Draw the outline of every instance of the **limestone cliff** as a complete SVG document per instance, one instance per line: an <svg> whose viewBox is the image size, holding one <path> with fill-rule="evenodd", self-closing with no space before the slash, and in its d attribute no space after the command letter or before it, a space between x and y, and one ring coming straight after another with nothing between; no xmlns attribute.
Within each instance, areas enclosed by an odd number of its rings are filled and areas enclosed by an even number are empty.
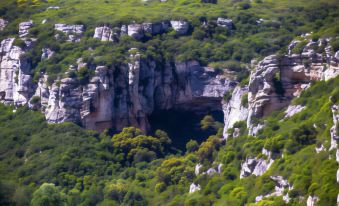
<svg viewBox="0 0 339 206"><path fill-rule="evenodd" d="M239 106L240 98L239 89L233 92L231 100L224 106L225 120L225 126L224 133L229 128L233 126L234 122L247 119L247 125L249 129L249 134L254 135L264 126L261 124L255 123L257 119L267 115L274 111L287 107L293 98L299 96L301 92L309 86L311 82L322 80L327 80L336 76L339 74L339 52L334 52L329 44L330 39L320 39L316 42L310 40L300 53L296 54L293 49L297 44L294 40L289 46L289 50L288 55L272 55L265 58L257 64L255 69L251 72L248 88L248 110ZM223 136L227 136L226 132Z"/></svg>

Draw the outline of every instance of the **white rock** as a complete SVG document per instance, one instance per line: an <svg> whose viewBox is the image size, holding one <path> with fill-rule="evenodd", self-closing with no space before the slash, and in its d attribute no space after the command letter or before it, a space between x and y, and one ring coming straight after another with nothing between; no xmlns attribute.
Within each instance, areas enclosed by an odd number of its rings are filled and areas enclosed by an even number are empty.
<svg viewBox="0 0 339 206"><path fill-rule="evenodd" d="M20 23L19 26L19 36L20 38L24 38L24 37L28 36L29 32L29 30L33 25L33 21L31 20L29 21Z"/></svg>
<svg viewBox="0 0 339 206"><path fill-rule="evenodd" d="M222 169L223 164L221 164L221 162L218 166L217 170L219 171L217 171L220 175L222 171Z"/></svg>
<svg viewBox="0 0 339 206"><path fill-rule="evenodd" d="M315 148L316 152L316 153L320 153L320 152L325 150L325 149L324 145L320 145L322 146L318 148L318 147Z"/></svg>
<svg viewBox="0 0 339 206"><path fill-rule="evenodd" d="M224 139L228 139L228 135L227 130L233 127L234 123L239 122L237 121L242 121L246 120L248 115L248 111L247 107L246 107L241 104L243 96L248 93L248 89L249 88L245 87L241 88L242 87L236 87L232 93L232 96L229 102L227 102L223 101L224 124Z"/></svg>
<svg viewBox="0 0 339 206"><path fill-rule="evenodd" d="M300 112L306 108L305 106L297 105L290 105L285 112L285 117L283 118L287 118L291 117L296 114Z"/></svg>
<svg viewBox="0 0 339 206"><path fill-rule="evenodd" d="M226 27L224 28L232 29L233 27L233 21L231 19L223 18L219 17L217 20L217 25L221 27Z"/></svg>
<svg viewBox="0 0 339 206"><path fill-rule="evenodd" d="M84 31L84 25L75 25L59 24L55 24L55 30L59 31L66 34L68 37L68 41L75 42L79 42L82 34Z"/></svg>
<svg viewBox="0 0 339 206"><path fill-rule="evenodd" d="M44 48L43 47L42 52L41 60L48 59L50 59L54 54L54 53L51 49L47 48Z"/></svg>
<svg viewBox="0 0 339 206"><path fill-rule="evenodd" d="M201 190L201 188L199 184L197 185L193 183L190 185L189 193L193 193L197 191Z"/></svg>
<svg viewBox="0 0 339 206"><path fill-rule="evenodd" d="M139 40L143 38L144 36L143 28L141 24L132 24L128 25L128 35L134 38L135 39Z"/></svg>
<svg viewBox="0 0 339 206"><path fill-rule="evenodd" d="M46 9L48 10L59 10L61 8L58 6L51 6Z"/></svg>
<svg viewBox="0 0 339 206"><path fill-rule="evenodd" d="M182 20L178 21L170 21L172 28L178 33L176 34L183 35L187 34L189 27L189 23L185 21L181 21Z"/></svg>
<svg viewBox="0 0 339 206"><path fill-rule="evenodd" d="M339 122L339 106L337 105L333 105L331 108L333 121L333 125L330 130L331 141L331 145L329 150L338 149L337 142L339 139L339 134L337 134L337 129Z"/></svg>
<svg viewBox="0 0 339 206"><path fill-rule="evenodd" d="M216 173L218 172L213 168L209 168L206 173L207 173L207 175L211 176L215 174Z"/></svg>
<svg viewBox="0 0 339 206"><path fill-rule="evenodd" d="M317 196L311 197L313 196L309 196L307 200L307 206L316 206L316 202L320 200L319 199Z"/></svg>
<svg viewBox="0 0 339 206"><path fill-rule="evenodd" d="M202 164L198 163L195 167L195 174L197 177L200 173L200 169L204 166Z"/></svg>
<svg viewBox="0 0 339 206"><path fill-rule="evenodd" d="M99 27L95 28L94 38L98 39L102 41L113 41L112 35L113 37L113 33L112 29L106 26L103 27Z"/></svg>

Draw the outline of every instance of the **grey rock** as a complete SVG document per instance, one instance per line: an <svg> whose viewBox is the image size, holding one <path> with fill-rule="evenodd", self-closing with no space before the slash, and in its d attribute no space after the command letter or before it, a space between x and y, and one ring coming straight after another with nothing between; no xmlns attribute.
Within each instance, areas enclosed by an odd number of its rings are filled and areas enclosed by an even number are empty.
<svg viewBox="0 0 339 206"><path fill-rule="evenodd" d="M201 190L201 188L199 184L195 185L197 184L193 183L190 185L189 193L193 193L197 191Z"/></svg>
<svg viewBox="0 0 339 206"><path fill-rule="evenodd" d="M300 112L306 108L305 106L297 105L289 105L285 112L285 117L283 118L287 118L291 117Z"/></svg>
<svg viewBox="0 0 339 206"><path fill-rule="evenodd" d="M233 20L231 19L223 18L219 17L217 20L217 25L221 27L224 27L229 29L233 29L234 27Z"/></svg>
<svg viewBox="0 0 339 206"><path fill-rule="evenodd" d="M95 28L95 29L94 37L92 38L98 39L102 41L113 41L113 30L110 28L106 26L102 27L99 27Z"/></svg>
<svg viewBox="0 0 339 206"><path fill-rule="evenodd" d="M55 24L55 30L63 33L67 35L68 37L68 41L75 42L81 41L80 40L80 39L83 33L85 28L84 25L75 25L59 24Z"/></svg>
<svg viewBox="0 0 339 206"><path fill-rule="evenodd" d="M312 81L323 80L327 80L336 77L339 73L338 62L333 61L334 57L329 56L324 59L321 54L314 50L313 46L318 44L327 45L329 40L321 39L317 42L309 42L303 50L302 54L291 54L279 57L272 55L265 58L256 66L256 70L252 72L250 77L248 98L249 102L249 112L247 120L247 125L251 135L255 134L254 130L257 126L252 124L252 120L255 118L260 118L269 114L273 111L287 107L293 98L299 96L301 92L307 88ZM302 108L294 108L290 107L290 114L285 117L288 117ZM275 87L276 76L280 76L280 88ZM293 41L289 47L290 52L294 48L297 42ZM307 64L304 62L310 62Z"/></svg>
<svg viewBox="0 0 339 206"><path fill-rule="evenodd" d="M252 174L256 176L260 176L264 174L270 167L273 164L274 160L270 159L266 160L262 158L248 158L241 164L240 178L243 178L251 175Z"/></svg>
<svg viewBox="0 0 339 206"><path fill-rule="evenodd" d="M143 38L144 36L143 26L140 24L132 24L128 25L128 35L132 37L137 40L139 40Z"/></svg>
<svg viewBox="0 0 339 206"><path fill-rule="evenodd" d="M19 26L19 37L22 38L27 37L29 33L29 29L33 26L33 21L31 20L29 21L20 23Z"/></svg>
<svg viewBox="0 0 339 206"><path fill-rule="evenodd" d="M316 202L320 201L319 200L319 197L315 196L309 196L307 200L307 206L316 206Z"/></svg>
<svg viewBox="0 0 339 206"><path fill-rule="evenodd" d="M58 6L51 6L46 9L48 10L59 10L61 8Z"/></svg>
<svg viewBox="0 0 339 206"><path fill-rule="evenodd" d="M172 28L176 31L178 35L184 35L188 33L189 28L189 24L188 22L179 20L180 21L170 21Z"/></svg>
<svg viewBox="0 0 339 206"><path fill-rule="evenodd" d="M224 123L224 139L227 139L229 134L227 133L228 129L232 128L234 124L235 123L239 121L243 121L247 119L248 114L248 110L246 106L241 104L243 96L248 93L248 88L246 87L241 87L237 86L232 93L232 97L231 98L228 102L224 101L223 102Z"/></svg>
<svg viewBox="0 0 339 206"><path fill-rule="evenodd" d="M13 45L15 38L9 38L5 39L1 42L0 51L0 101L5 104L24 105L28 103L29 97L32 93L32 86L30 72L30 66L27 61L27 59L23 58L24 51L19 47Z"/></svg>
<svg viewBox="0 0 339 206"><path fill-rule="evenodd" d="M47 48L44 48L43 47L42 52L41 60L48 59L50 59L54 54L54 53L51 49Z"/></svg>

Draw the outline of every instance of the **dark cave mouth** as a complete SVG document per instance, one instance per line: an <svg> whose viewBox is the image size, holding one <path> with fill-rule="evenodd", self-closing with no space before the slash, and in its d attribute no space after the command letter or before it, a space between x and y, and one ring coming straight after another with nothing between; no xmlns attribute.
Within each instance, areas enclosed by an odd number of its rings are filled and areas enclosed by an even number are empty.
<svg viewBox="0 0 339 206"><path fill-rule="evenodd" d="M186 143L190 140L196 140L199 144L208 138L208 137L217 133L217 131L210 129L205 130L201 129L200 121L207 115L211 115L214 119L216 121L223 123L223 110L204 110L202 111L182 109L170 109L168 110L155 110L152 114L148 119L151 126L150 134L154 134L157 129L165 131L172 140L172 146L182 151L186 151Z"/></svg>

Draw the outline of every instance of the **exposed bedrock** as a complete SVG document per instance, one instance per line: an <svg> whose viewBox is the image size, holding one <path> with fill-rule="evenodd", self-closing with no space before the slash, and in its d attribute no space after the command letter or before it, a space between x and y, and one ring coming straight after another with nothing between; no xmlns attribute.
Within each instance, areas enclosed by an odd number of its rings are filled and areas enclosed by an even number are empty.
<svg viewBox="0 0 339 206"><path fill-rule="evenodd" d="M149 59L143 59L137 50L131 49L128 62L120 65L100 66L88 67L96 73L85 83L80 83L75 77L60 78L50 85L47 84L48 75L42 75L37 84L33 84L30 75L30 68L23 56L24 50L17 46L13 45L14 39L9 38L2 41L1 45L0 96L1 101L8 104L23 105L27 104L34 109L41 109L49 123L59 123L68 121L77 123L87 128L101 131L108 128L119 130L127 126L135 126L145 130L151 129L148 118L155 110L162 110L179 109L197 112L222 111L222 96L237 83L217 73L213 68L203 67L196 61L172 62L165 62L161 66ZM75 68L71 66L69 70L77 70L86 65L80 58ZM42 58L48 58L48 53Z"/></svg>
<svg viewBox="0 0 339 206"><path fill-rule="evenodd" d="M306 45L301 54L294 54L292 50L296 43L292 42L290 46L289 55L278 56L272 55L265 58L257 64L255 70L252 71L248 87L248 110L240 106L240 100L244 89L235 89L230 100L224 107L225 119L225 132L237 121L246 120L250 135L255 135L264 125L255 123L257 119L267 115L274 111L287 107L293 98L299 96L302 91L309 87L310 83L314 81L327 80L336 77L339 73L338 60L339 52L333 52L328 39L321 39L316 42L311 41ZM227 133L223 135L227 138ZM323 48L322 50L318 48Z"/></svg>

